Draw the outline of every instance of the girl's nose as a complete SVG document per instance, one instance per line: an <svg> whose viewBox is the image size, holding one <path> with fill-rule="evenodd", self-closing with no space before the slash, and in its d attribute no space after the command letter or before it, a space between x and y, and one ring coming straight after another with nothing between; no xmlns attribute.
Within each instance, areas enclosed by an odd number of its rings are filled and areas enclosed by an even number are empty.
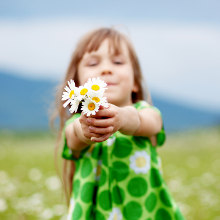
<svg viewBox="0 0 220 220"><path fill-rule="evenodd" d="M112 71L108 70L104 70L103 72L102 70L102 75L107 75L112 74Z"/></svg>

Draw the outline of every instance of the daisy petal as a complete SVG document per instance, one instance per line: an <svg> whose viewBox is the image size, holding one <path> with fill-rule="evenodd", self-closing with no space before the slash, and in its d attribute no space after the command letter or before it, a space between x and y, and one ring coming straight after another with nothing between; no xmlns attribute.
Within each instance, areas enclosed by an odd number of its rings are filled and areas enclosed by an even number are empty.
<svg viewBox="0 0 220 220"><path fill-rule="evenodd" d="M62 100L66 100L70 98L69 97L68 95L63 95L62 98Z"/></svg>
<svg viewBox="0 0 220 220"><path fill-rule="evenodd" d="M68 107L66 106L72 101L70 99L66 101L63 105L64 108Z"/></svg>
<svg viewBox="0 0 220 220"><path fill-rule="evenodd" d="M71 79L69 83L68 81L68 84L71 90L73 90L75 87L75 82Z"/></svg>
<svg viewBox="0 0 220 220"><path fill-rule="evenodd" d="M64 89L69 93L72 91L66 86Z"/></svg>
<svg viewBox="0 0 220 220"><path fill-rule="evenodd" d="M82 104L81 110L84 112L82 113L88 116L93 115L97 114L95 113L98 112L99 108L99 105L95 102L88 98L88 99L85 100Z"/></svg>
<svg viewBox="0 0 220 220"><path fill-rule="evenodd" d="M71 104L71 108L69 109L70 113L78 112L77 111L80 101L79 103L79 100L75 99L77 100L73 100L69 103Z"/></svg>

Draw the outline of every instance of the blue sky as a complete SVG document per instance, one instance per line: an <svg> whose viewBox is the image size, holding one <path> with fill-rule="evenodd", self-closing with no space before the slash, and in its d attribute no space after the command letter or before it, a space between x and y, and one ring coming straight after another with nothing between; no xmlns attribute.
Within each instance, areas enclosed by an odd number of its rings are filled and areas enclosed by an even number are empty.
<svg viewBox="0 0 220 220"><path fill-rule="evenodd" d="M194 106L217 111L220 110L219 88L220 76L220 1L163 1L132 1L118 0L106 1L100 0L88 1L30 1L26 0L16 1L0 1L0 68L15 71L24 76L34 78L61 79L66 69L73 49L80 36L89 30L102 26L115 26L132 40L138 54L147 83L152 91L161 95Z"/></svg>
<svg viewBox="0 0 220 220"><path fill-rule="evenodd" d="M114 18L120 18L126 20L137 20L141 19L174 21L203 22L215 22L219 23L219 17L220 2L217 0L189 0L181 1L169 0L165 1L161 0L157 1L139 0L135 1L131 0L113 0L109 1L97 0L92 1L90 0L79 1L69 0L60 1L56 0L40 0L36 1L22 0L9 0L0 2L0 17L3 18L24 18L22 19L37 17L42 17L46 18L51 17L83 17L98 18L96 17L105 18L110 18L111 20Z"/></svg>

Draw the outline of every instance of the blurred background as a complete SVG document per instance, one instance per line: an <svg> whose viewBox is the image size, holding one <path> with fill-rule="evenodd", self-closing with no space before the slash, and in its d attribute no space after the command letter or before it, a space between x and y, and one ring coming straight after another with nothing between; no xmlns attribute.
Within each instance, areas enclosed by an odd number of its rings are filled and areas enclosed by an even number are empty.
<svg viewBox="0 0 220 220"><path fill-rule="evenodd" d="M61 184L55 170L53 152L56 139L49 129L49 111L55 95L55 86L59 84L63 78L76 44L82 35L93 29L105 26L114 27L125 34L131 39L139 58L146 82L152 94L153 102L162 112L167 138L166 144L158 151L162 158L165 179L174 197L187 219L202 219L220 220L220 189L219 182L220 152L219 148L220 138L220 61L220 2L216 0L205 1L201 0L178 2L171 0L165 2L160 0L155 2L142 0L132 1L119 0L105 1L98 0L73 1L67 0L63 1L49 0L43 1L9 0L0 2L0 149L0 219L65 219L66 208L61 188Z"/></svg>

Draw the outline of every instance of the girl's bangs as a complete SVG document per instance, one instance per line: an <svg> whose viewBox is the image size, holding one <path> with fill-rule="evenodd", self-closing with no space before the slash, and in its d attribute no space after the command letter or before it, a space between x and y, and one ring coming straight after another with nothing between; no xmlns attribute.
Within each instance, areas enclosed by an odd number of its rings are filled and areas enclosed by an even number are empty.
<svg viewBox="0 0 220 220"><path fill-rule="evenodd" d="M117 55L121 53L121 40L122 40L120 36L114 31L108 31L110 30L106 31L95 33L88 37L86 46L84 51L86 54L86 52L90 53L94 51L97 51L104 40L108 39L109 41L109 51L110 51L115 55Z"/></svg>

